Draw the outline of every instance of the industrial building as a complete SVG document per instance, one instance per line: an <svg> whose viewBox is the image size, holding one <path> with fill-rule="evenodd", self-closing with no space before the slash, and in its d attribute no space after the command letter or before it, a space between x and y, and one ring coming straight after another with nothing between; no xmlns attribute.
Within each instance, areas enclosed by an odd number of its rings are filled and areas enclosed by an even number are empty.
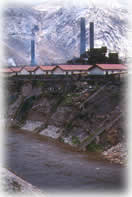
<svg viewBox="0 0 132 197"><path fill-rule="evenodd" d="M2 73L6 76L23 75L44 75L72 75L79 74L77 75L84 73L88 75L109 75L120 72L127 71L127 67L125 65L121 64L97 64L95 65L65 65L47 66L35 66L37 67L31 66L17 67L5 68L1 68L0 73Z"/></svg>

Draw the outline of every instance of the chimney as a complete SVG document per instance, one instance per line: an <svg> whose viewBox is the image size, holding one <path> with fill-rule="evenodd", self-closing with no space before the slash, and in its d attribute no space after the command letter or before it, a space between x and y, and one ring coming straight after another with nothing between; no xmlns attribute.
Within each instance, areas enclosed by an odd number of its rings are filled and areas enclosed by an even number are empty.
<svg viewBox="0 0 132 197"><path fill-rule="evenodd" d="M85 22L85 18L81 18L80 25L81 32L80 35L80 58L81 56L81 55L85 53L86 49L86 35Z"/></svg>
<svg viewBox="0 0 132 197"><path fill-rule="evenodd" d="M35 33L40 30L39 29L38 25L34 25L33 29L32 30L32 34L31 47L31 66L35 66L36 65L35 56Z"/></svg>
<svg viewBox="0 0 132 197"><path fill-rule="evenodd" d="M33 38L31 41L31 66L35 66L35 40Z"/></svg>
<svg viewBox="0 0 132 197"><path fill-rule="evenodd" d="M92 22L90 22L90 49L93 49L94 47L94 23Z"/></svg>

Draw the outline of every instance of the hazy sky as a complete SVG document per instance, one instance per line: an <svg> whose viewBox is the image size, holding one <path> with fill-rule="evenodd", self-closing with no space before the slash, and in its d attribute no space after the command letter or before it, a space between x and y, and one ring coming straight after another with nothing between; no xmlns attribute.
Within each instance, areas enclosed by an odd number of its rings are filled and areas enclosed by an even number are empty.
<svg viewBox="0 0 132 197"><path fill-rule="evenodd" d="M131 0L58 0L60 1L65 2L63 3L67 2L71 4L73 3L80 2L82 3L80 4L86 4L90 1L92 1L98 4L103 4L103 5L107 4L108 5L112 4L116 2L119 4L125 5L129 3L130 5L131 1ZM44 3L45 1L48 2L46 1L50 2L54 2L59 1L57 0L3 0L3 2L12 3L23 3L32 5Z"/></svg>

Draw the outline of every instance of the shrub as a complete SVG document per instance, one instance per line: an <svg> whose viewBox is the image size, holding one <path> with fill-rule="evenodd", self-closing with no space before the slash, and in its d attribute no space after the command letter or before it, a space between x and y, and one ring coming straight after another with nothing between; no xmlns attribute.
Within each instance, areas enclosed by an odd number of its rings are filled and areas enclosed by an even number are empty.
<svg viewBox="0 0 132 197"><path fill-rule="evenodd" d="M72 129L73 127L72 121L70 121L66 124L65 128L68 130Z"/></svg>
<svg viewBox="0 0 132 197"><path fill-rule="evenodd" d="M77 136L72 136L72 143L75 144L80 144L80 140L79 139Z"/></svg>
<svg viewBox="0 0 132 197"><path fill-rule="evenodd" d="M63 101L63 104L66 105L71 105L72 103L72 96L71 95L67 95L67 97L66 95Z"/></svg>
<svg viewBox="0 0 132 197"><path fill-rule="evenodd" d="M99 144L97 144L94 142L92 143L87 146L87 150L93 152L99 152L103 151L103 146Z"/></svg>

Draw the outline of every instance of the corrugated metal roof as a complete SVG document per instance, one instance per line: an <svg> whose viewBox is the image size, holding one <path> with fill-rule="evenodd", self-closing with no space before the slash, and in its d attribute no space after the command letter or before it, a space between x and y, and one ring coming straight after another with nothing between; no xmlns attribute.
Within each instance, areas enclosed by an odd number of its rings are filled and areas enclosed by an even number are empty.
<svg viewBox="0 0 132 197"><path fill-rule="evenodd" d="M79 71L84 70L82 71L87 70L88 70L93 66L91 65L59 65L58 68L59 66L62 70L71 71Z"/></svg>
<svg viewBox="0 0 132 197"><path fill-rule="evenodd" d="M39 67L35 66L25 66L23 69L27 70L29 72L33 72Z"/></svg>
<svg viewBox="0 0 132 197"><path fill-rule="evenodd" d="M127 67L122 64L96 64L97 66L104 70L127 70Z"/></svg>
<svg viewBox="0 0 132 197"><path fill-rule="evenodd" d="M55 69L57 67L55 66L39 66L40 69L44 71L51 71Z"/></svg>
<svg viewBox="0 0 132 197"><path fill-rule="evenodd" d="M22 69L22 67L14 67L10 69L14 72L20 72Z"/></svg>

